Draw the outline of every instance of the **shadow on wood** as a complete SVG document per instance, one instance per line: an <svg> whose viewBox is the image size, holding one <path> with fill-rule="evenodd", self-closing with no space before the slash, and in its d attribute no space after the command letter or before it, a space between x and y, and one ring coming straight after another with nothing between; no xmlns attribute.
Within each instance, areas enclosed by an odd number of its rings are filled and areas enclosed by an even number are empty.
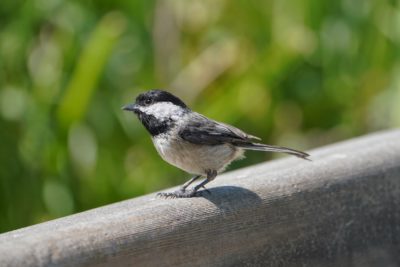
<svg viewBox="0 0 400 267"><path fill-rule="evenodd" d="M310 151L313 161L309 162L290 157L254 166L220 176L210 184L211 195L204 191L202 196L190 199L161 199L152 194L10 232L0 235L0 266L124 266L128 265L143 266L360 266L400 266L400 131L394 130L375 134Z"/></svg>

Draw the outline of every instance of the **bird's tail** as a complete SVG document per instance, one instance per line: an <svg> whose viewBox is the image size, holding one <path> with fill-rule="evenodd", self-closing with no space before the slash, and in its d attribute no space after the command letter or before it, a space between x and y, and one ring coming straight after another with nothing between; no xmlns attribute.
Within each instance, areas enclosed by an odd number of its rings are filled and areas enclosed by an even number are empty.
<svg viewBox="0 0 400 267"><path fill-rule="evenodd" d="M244 149L251 150L261 151L270 152L276 152L285 153L296 156L303 159L309 160L308 158L310 155L304 152L289 148L277 146L268 145L259 143L247 143L243 144L238 144L236 145Z"/></svg>

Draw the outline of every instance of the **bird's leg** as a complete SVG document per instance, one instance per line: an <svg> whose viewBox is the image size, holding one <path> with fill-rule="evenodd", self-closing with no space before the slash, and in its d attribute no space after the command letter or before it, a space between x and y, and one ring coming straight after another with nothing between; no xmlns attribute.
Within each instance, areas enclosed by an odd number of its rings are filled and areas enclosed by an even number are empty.
<svg viewBox="0 0 400 267"><path fill-rule="evenodd" d="M177 190L173 192L169 193L163 193L163 192L156 194L159 196L168 198L169 197L174 198L189 197L191 196L186 196L186 188L195 181L202 176L200 175L196 175L186 182ZM189 194L191 193L189 192L188 192Z"/></svg>
<svg viewBox="0 0 400 267"><path fill-rule="evenodd" d="M199 178L201 177L201 175L197 175L193 177L188 181L183 184L180 189L181 191L185 191L187 187Z"/></svg>
<svg viewBox="0 0 400 267"><path fill-rule="evenodd" d="M158 193L157 195L162 197L169 198L169 197L174 198L189 198L194 197L199 189L203 187L209 182L213 180L217 175L217 171L207 171L207 178L190 190L186 190L187 187L201 176L196 176L192 178L187 182L178 190L174 192L168 193ZM206 190L210 193L207 189Z"/></svg>
<svg viewBox="0 0 400 267"><path fill-rule="evenodd" d="M194 187L195 188L193 190L195 195L196 193L201 187L205 189L210 195L211 193L205 186L205 185L213 180L214 180L217 175L217 171L213 170L214 171L209 170L208 172L207 170L207 178L200 183Z"/></svg>

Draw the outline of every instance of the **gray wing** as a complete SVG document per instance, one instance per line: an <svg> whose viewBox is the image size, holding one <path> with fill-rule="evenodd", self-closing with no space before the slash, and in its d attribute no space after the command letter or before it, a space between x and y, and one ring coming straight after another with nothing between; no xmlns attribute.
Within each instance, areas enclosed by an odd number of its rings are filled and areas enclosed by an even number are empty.
<svg viewBox="0 0 400 267"><path fill-rule="evenodd" d="M187 141L195 144L212 145L216 145L226 143L238 144L251 143L253 139L259 139L259 138L248 134L235 127L209 119L200 114L194 112L193 115L188 122L182 129L178 134L183 139Z"/></svg>

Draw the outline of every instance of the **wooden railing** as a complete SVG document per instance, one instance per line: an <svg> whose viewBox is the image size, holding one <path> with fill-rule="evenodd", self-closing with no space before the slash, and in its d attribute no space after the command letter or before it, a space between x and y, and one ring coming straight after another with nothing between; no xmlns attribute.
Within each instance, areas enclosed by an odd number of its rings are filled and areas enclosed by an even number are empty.
<svg viewBox="0 0 400 267"><path fill-rule="evenodd" d="M400 266L400 130L377 133L310 151L312 162L306 161L292 157L288 157L221 175L209 185L210 194L190 199L161 199L152 194L6 233L0 235L0 266Z"/></svg>

